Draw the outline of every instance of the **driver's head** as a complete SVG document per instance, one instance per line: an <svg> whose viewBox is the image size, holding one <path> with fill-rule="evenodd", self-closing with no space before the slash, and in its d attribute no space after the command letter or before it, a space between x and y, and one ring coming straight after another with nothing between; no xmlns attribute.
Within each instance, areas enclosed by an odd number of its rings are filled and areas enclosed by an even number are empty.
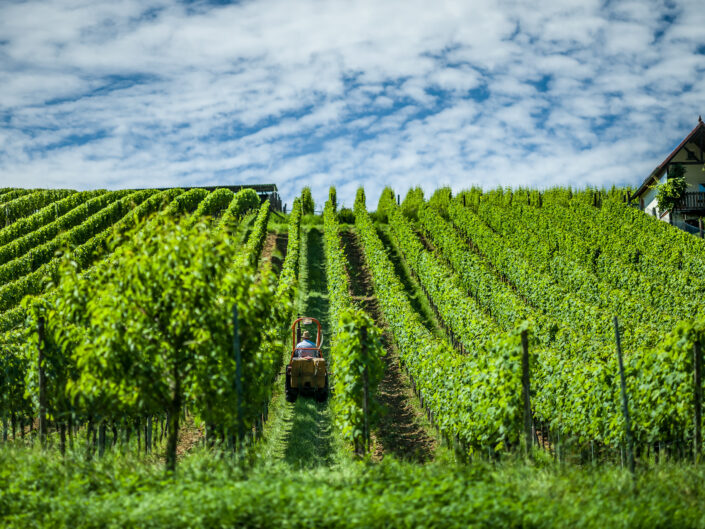
<svg viewBox="0 0 705 529"><path fill-rule="evenodd" d="M310 339L310 332L308 330L304 330L302 334L302 338L305 339Z"/></svg>

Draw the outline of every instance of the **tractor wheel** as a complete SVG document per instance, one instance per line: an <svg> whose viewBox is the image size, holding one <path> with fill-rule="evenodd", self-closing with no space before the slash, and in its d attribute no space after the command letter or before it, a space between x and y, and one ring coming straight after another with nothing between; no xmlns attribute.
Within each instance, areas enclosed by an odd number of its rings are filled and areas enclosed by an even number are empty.
<svg viewBox="0 0 705 529"><path fill-rule="evenodd" d="M292 388L290 382L290 375L287 373L285 381L285 388L286 400L292 403L296 401L298 396L298 388Z"/></svg>
<svg viewBox="0 0 705 529"><path fill-rule="evenodd" d="M319 402L324 402L327 400L329 392L328 381L328 376L326 375L325 383L324 387L318 390L316 394L316 400Z"/></svg>

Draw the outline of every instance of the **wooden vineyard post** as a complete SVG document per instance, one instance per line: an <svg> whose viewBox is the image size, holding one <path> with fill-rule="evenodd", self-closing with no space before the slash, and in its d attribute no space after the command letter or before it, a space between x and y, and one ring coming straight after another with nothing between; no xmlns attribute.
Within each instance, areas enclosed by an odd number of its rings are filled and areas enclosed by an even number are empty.
<svg viewBox="0 0 705 529"><path fill-rule="evenodd" d="M525 448L526 454L530 456L533 442L531 409L530 396L530 378L529 363L528 340L528 330L523 330L521 334L522 358L522 390L524 410L524 420Z"/></svg>
<svg viewBox="0 0 705 529"><path fill-rule="evenodd" d="M39 387L39 427L40 441L43 448L46 443L47 431L46 412L46 381L44 365L44 358L45 342L44 338L45 326L44 316L40 316L38 322L38 365Z"/></svg>
<svg viewBox="0 0 705 529"><path fill-rule="evenodd" d="M698 222L699 236L702 240L703 238L703 219L699 217Z"/></svg>
<svg viewBox="0 0 705 529"><path fill-rule="evenodd" d="M152 450L153 430L153 418L150 414L145 421L145 452L149 454Z"/></svg>
<svg viewBox="0 0 705 529"><path fill-rule="evenodd" d="M98 438L99 458L104 456L106 440L106 426L105 419L102 417L99 426L98 434Z"/></svg>
<svg viewBox="0 0 705 529"><path fill-rule="evenodd" d="M367 362L367 328L362 326L361 333L361 344L363 361L365 365L363 373L363 404L364 426L363 434L364 452L369 451L370 437L368 411L369 386Z"/></svg>
<svg viewBox="0 0 705 529"><path fill-rule="evenodd" d="M236 363L236 382L237 403L238 425L238 442L239 444L243 443L245 430L244 425L244 420L242 408L243 393L242 380L242 362L240 346L237 303L233 308L233 322L234 330L233 347Z"/></svg>
<svg viewBox="0 0 705 529"><path fill-rule="evenodd" d="M628 407L628 401L624 371L618 320L616 315L613 320L614 322L615 334L619 368L622 398L622 403L625 426L627 457L630 472L633 474L635 471L635 463L634 458L632 436L630 424L630 419Z"/></svg>
<svg viewBox="0 0 705 529"><path fill-rule="evenodd" d="M60 430L60 452L62 456L65 455L66 447L66 423L63 421L61 421L59 426Z"/></svg>
<svg viewBox="0 0 705 529"><path fill-rule="evenodd" d="M701 430L702 422L702 401L703 397L702 386L702 354L700 342L696 341L693 348L694 358L694 462L699 464L702 441L702 434Z"/></svg>

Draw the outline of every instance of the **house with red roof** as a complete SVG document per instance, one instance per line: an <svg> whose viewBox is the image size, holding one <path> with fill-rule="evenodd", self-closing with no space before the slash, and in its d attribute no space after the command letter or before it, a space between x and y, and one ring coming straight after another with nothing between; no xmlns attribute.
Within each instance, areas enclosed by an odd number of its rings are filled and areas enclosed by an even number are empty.
<svg viewBox="0 0 705 529"><path fill-rule="evenodd" d="M699 116L697 125L669 155L650 174L631 197L631 201L637 201L639 208L648 214L692 232L697 231L698 219L705 217L705 150L705 124ZM688 185L686 192L677 205L671 211L663 211L659 210L656 198L656 186L666 182L675 173L673 167L680 164L684 170L684 176Z"/></svg>

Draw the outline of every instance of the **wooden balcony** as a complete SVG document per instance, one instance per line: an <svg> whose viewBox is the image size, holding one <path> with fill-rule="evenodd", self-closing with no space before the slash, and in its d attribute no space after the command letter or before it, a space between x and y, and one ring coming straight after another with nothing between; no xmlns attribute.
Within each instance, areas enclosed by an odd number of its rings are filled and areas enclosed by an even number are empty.
<svg viewBox="0 0 705 529"><path fill-rule="evenodd" d="M675 209L680 212L690 212L705 211L705 192L687 192L682 198L676 206Z"/></svg>

